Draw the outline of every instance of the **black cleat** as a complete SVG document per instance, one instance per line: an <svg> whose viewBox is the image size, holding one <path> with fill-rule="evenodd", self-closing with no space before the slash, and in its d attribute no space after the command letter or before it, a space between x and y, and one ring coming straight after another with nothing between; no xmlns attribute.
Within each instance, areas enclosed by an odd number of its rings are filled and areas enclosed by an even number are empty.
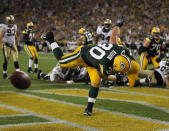
<svg viewBox="0 0 169 131"><path fill-rule="evenodd" d="M37 73L38 71L37 67L36 69L35 67L34 73Z"/></svg>
<svg viewBox="0 0 169 131"><path fill-rule="evenodd" d="M28 68L27 72L33 74L34 73L32 69L33 68Z"/></svg>
<svg viewBox="0 0 169 131"><path fill-rule="evenodd" d="M89 116L93 115L92 114L92 111L88 111L90 110L86 108L84 114L84 115Z"/></svg>
<svg viewBox="0 0 169 131"><path fill-rule="evenodd" d="M38 73L37 78L40 79L41 78L41 74L42 70L39 70Z"/></svg>
<svg viewBox="0 0 169 131"><path fill-rule="evenodd" d="M6 73L4 74L3 75L3 79L8 79L8 77Z"/></svg>

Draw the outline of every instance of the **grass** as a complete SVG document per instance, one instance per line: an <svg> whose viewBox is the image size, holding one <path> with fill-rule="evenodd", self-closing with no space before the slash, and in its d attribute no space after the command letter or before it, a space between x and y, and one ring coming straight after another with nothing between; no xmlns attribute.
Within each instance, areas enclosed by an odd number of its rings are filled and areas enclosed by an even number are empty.
<svg viewBox="0 0 169 131"><path fill-rule="evenodd" d="M152 107L145 105L137 103L122 101L115 100L98 99L95 105L96 109L97 108L106 110L110 112L119 112L149 118L169 122L169 113L159 109L156 109ZM19 90L15 88L11 85L9 80L6 80L2 79L2 68L3 58L1 50L0 53L0 91L11 91L24 93L42 97L47 98L48 98L65 102L82 105L82 106L86 106L87 102L87 97L74 96L68 95L64 95L48 94L33 92L29 92L26 90ZM29 74L29 75L31 79L31 87L27 90L33 90L54 89L74 89L72 88L84 89L88 90L90 86L91 85L79 84L72 84L74 85L63 84L51 83L50 81L38 80L37 78L37 74ZM54 54L47 53L49 54L39 53L39 69L41 69L45 72L47 73L51 71L53 67L57 64L57 61L53 55ZM10 124L22 123L33 122L39 122L48 121L34 116L17 116L19 117L2 118L0 119L0 123L1 125ZM22 52L19 55L19 61L20 69L25 72L27 71L28 65L28 60L29 58L26 53ZM15 71L12 58L11 57L8 66L8 75L9 77L11 73ZM100 89L103 90L105 89ZM1 104L1 99L0 102Z"/></svg>

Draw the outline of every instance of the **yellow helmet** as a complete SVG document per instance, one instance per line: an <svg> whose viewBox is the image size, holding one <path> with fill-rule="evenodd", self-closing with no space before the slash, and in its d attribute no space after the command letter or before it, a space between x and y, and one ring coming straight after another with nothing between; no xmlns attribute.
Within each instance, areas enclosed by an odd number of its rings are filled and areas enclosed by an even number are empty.
<svg viewBox="0 0 169 131"><path fill-rule="evenodd" d="M33 22L29 22L28 24L27 22L27 29L33 29L34 25Z"/></svg>
<svg viewBox="0 0 169 131"><path fill-rule="evenodd" d="M128 57L124 55L119 55L114 58L113 69L115 71L125 73L129 71L131 67L130 59Z"/></svg>
<svg viewBox="0 0 169 131"><path fill-rule="evenodd" d="M13 15L10 15L6 17L6 20L7 24L12 25L14 24L15 19Z"/></svg>
<svg viewBox="0 0 169 131"><path fill-rule="evenodd" d="M78 30L80 31L77 33L81 34L84 34L85 30L86 29L82 28Z"/></svg>
<svg viewBox="0 0 169 131"><path fill-rule="evenodd" d="M151 32L152 36L154 33L160 33L160 28L156 27L153 27L152 31Z"/></svg>

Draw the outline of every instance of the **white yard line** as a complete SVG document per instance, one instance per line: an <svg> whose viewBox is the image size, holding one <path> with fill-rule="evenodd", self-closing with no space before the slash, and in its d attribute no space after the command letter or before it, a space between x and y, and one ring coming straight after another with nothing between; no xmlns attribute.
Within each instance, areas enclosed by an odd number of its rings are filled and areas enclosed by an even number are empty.
<svg viewBox="0 0 169 131"><path fill-rule="evenodd" d="M105 92L106 90L113 93L117 93L128 94L140 95L147 96L151 96L165 98L169 98L169 97L165 96L156 95L145 93L141 93L130 91L125 91L114 89L104 89ZM113 92L113 91L117 91L118 92Z"/></svg>
<svg viewBox="0 0 169 131"><path fill-rule="evenodd" d="M11 106L6 105L4 104L0 104L1 107L10 108L8 109L14 110L20 112L29 113L24 115L29 116L31 115L45 119L51 122L44 122L28 123L18 124L14 124L0 125L0 127L5 127L20 126L30 125L43 124L56 124L60 123L74 127L77 127L84 130L91 131L102 131L95 128L87 126L85 126L78 124L67 121L52 117L46 115L38 114L37 113L26 110L25 110ZM8 92L11 93L19 94L21 93L13 92ZM24 95L23 92L22 95Z"/></svg>
<svg viewBox="0 0 169 131"><path fill-rule="evenodd" d="M107 100L116 101L120 101L124 102L122 101L126 102L137 103L142 105L146 105L146 106L161 110L162 111L169 113L169 109L164 108L162 107L156 106L152 104L150 104L146 102L139 101L133 100L123 100L119 99L107 98L98 97L97 99ZM36 90L32 91L29 90L28 92L45 93L43 94L54 94L64 96L73 96L77 97L88 98L88 96L82 96L76 95L66 94L62 94L51 92L42 92L37 90L35 91ZM44 89L43 91L45 91Z"/></svg>
<svg viewBox="0 0 169 131"><path fill-rule="evenodd" d="M138 119L139 120L143 120L151 122L164 124L169 125L169 122L165 121L158 120L149 118L143 117L138 116L124 113L112 111L104 110L105 109L93 108L96 110L103 112L114 114L118 115L125 116L132 118ZM26 96L40 99L53 102L65 104L76 106L82 107L86 107L85 106L78 104L77 104L66 102L61 101L48 98L42 97L37 96L24 93L12 92L11 90L11 94L12 93L18 94Z"/></svg>
<svg viewBox="0 0 169 131"><path fill-rule="evenodd" d="M25 116L31 116L33 114L17 114L13 115L0 115L0 118L6 117L4 118L8 117L12 117Z"/></svg>

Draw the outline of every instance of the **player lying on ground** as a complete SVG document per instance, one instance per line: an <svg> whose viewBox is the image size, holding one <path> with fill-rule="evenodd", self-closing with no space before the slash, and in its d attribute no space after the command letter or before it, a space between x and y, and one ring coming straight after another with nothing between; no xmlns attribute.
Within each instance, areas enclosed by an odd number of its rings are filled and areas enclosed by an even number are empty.
<svg viewBox="0 0 169 131"><path fill-rule="evenodd" d="M54 37L53 32L48 32L46 35L46 39L51 45L52 51L55 56L59 61L61 67L64 68L72 68L81 66L82 67L86 67L91 81L91 86L89 92L88 104L84 114L89 116L92 115L92 110L98 94L100 82L101 82L101 79L105 79L107 80L114 81L116 80L116 76L111 74L116 71L118 72L127 73L127 76L129 81L130 87L134 86L138 76L139 70L139 65L130 54L128 49L124 47L119 46L115 44L104 43L96 45L82 46L78 47L75 51L69 54L65 55L64 56L62 51L58 45L54 40Z"/></svg>
<svg viewBox="0 0 169 131"><path fill-rule="evenodd" d="M88 75L87 71L85 67L80 68L80 67L75 69L67 68L61 68L59 63L55 66L57 67L54 67L52 71L47 74L43 72L41 71L43 70L39 70L38 73L38 79L43 78L44 80L48 80L48 79L52 82L62 83L66 83L71 84L75 82L85 82L85 83L89 81L88 79Z"/></svg>
<svg viewBox="0 0 169 131"><path fill-rule="evenodd" d="M165 61L162 61L158 64L160 64L159 68L156 68L152 70L144 70L140 71L139 76L141 78L143 79L138 80L139 83L137 84L145 85L149 85L147 86L154 87L165 86L169 87L169 60Z"/></svg>

